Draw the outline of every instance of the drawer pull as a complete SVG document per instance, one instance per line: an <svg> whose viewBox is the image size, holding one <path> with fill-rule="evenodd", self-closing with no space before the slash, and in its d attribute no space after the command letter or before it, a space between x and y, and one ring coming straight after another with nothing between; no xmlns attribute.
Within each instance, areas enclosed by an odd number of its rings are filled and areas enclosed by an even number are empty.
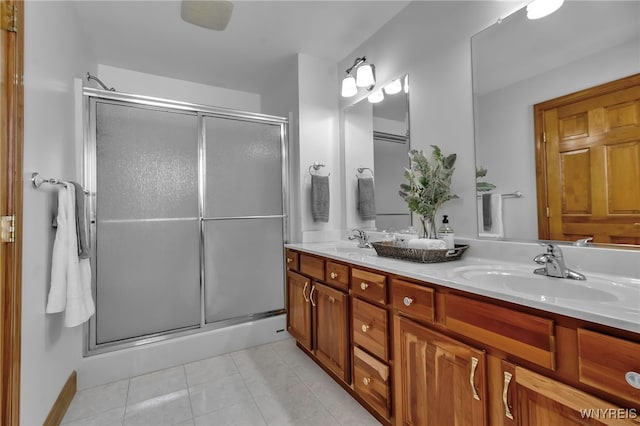
<svg viewBox="0 0 640 426"><path fill-rule="evenodd" d="M508 391L509 387L512 377L512 373L504 371L504 383L503 388L502 399L505 411L505 416L511 420L515 420L509 406L508 401Z"/></svg>
<svg viewBox="0 0 640 426"><path fill-rule="evenodd" d="M308 281L305 281L303 291L302 289L302 294L305 301L307 304L309 301L309 299L307 295L306 296L306 291L308 287L309 283Z"/></svg>
<svg viewBox="0 0 640 426"><path fill-rule="evenodd" d="M637 228L640 228L640 222L636 223L635 222L633 226Z"/></svg>
<svg viewBox="0 0 640 426"><path fill-rule="evenodd" d="M310 300L313 307L317 306L313 299L313 293L314 293L316 289L315 284L313 287L312 285L311 291L309 297Z"/></svg>
<svg viewBox="0 0 640 426"><path fill-rule="evenodd" d="M413 298L409 297L404 297L403 301L404 305L408 307L409 306L414 302Z"/></svg>
<svg viewBox="0 0 640 426"><path fill-rule="evenodd" d="M288 257L287 259L287 263L291 263L293 260L293 259Z"/></svg>
<svg viewBox="0 0 640 426"><path fill-rule="evenodd" d="M480 398L475 387L475 374L479 361L477 358L473 357L471 359L471 368L469 380L471 387L473 395L474 400L480 400Z"/></svg>
<svg viewBox="0 0 640 426"><path fill-rule="evenodd" d="M362 324L361 329L363 333L367 333L368 331L371 327L370 325L366 324Z"/></svg>
<svg viewBox="0 0 640 426"><path fill-rule="evenodd" d="M361 282L360 286L361 290L365 290L370 286L367 283L363 282Z"/></svg>
<svg viewBox="0 0 640 426"><path fill-rule="evenodd" d="M371 378L367 377L364 377L362 380L362 382L364 386L368 386L371 382Z"/></svg>
<svg viewBox="0 0 640 426"><path fill-rule="evenodd" d="M334 272L331 272L330 275L331 279L336 279L338 276L338 274Z"/></svg>
<svg viewBox="0 0 640 426"><path fill-rule="evenodd" d="M636 389L640 389L640 373L631 371L625 374L625 379L627 383L631 386Z"/></svg>

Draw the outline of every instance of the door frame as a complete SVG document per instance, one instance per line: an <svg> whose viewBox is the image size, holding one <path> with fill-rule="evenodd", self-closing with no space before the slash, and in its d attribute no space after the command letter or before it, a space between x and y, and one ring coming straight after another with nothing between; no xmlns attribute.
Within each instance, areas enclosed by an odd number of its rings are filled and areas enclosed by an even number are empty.
<svg viewBox="0 0 640 426"><path fill-rule="evenodd" d="M0 216L14 216L14 237L12 242L0 242L0 425L19 425L20 402L21 308L22 235L22 201L23 111L24 15L24 0L0 0L0 9L2 13L2 28L0 32L0 72L1 76L0 93L0 201ZM15 14L13 26L5 20L11 13Z"/></svg>

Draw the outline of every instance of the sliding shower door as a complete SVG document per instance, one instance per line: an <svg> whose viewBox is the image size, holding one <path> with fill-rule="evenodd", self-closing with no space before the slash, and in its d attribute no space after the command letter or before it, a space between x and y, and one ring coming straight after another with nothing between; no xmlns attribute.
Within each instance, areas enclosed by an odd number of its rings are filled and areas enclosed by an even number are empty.
<svg viewBox="0 0 640 426"><path fill-rule="evenodd" d="M284 271L282 265L282 239L284 222L283 201L283 150L280 124L235 120L209 116L205 119L205 157L206 177L204 202L205 314L206 322L211 323L254 314L278 310L284 308Z"/></svg>
<svg viewBox="0 0 640 426"><path fill-rule="evenodd" d="M284 281L283 244L286 240L286 119L257 114L85 88L86 121L85 168L84 186L92 193L89 202L91 212L93 287L97 311L87 327L87 355L164 339L179 334L191 333L284 313Z"/></svg>
<svg viewBox="0 0 640 426"><path fill-rule="evenodd" d="M95 102L96 166L96 254L94 263L96 282L96 343L100 344L173 330L197 326L200 322L199 233L198 206L198 115L133 105L107 102Z"/></svg>

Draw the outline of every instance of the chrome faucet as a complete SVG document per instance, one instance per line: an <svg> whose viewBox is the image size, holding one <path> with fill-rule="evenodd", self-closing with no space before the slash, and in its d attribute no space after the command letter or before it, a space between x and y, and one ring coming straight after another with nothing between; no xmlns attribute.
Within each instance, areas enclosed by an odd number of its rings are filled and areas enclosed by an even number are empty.
<svg viewBox="0 0 640 426"><path fill-rule="evenodd" d="M533 270L535 274L543 275L551 277L572 279L579 280L586 280L586 277L582 274L572 270L566 267L561 249L557 245L549 243L542 243L541 245L547 249L546 253L538 254L533 260L544 267Z"/></svg>
<svg viewBox="0 0 640 426"><path fill-rule="evenodd" d="M372 248L372 246L370 242L369 241L369 237L366 233L365 231L356 228L351 231L356 233L355 234L348 237L349 240L357 240L358 242L358 246L356 247L363 248Z"/></svg>

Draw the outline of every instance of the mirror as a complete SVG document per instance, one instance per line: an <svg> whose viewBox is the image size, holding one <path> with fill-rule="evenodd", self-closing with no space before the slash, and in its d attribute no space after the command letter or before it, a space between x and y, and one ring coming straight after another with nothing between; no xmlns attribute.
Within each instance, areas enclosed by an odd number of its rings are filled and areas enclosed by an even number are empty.
<svg viewBox="0 0 640 426"><path fill-rule="evenodd" d="M346 198L344 204L347 230L356 228L391 232L405 230L412 225L412 218L406 204L397 193L403 180L404 169L409 165L408 153L410 149L409 130L409 111L408 74L398 79L402 82L402 90L395 94L384 93L384 100L378 103L370 103L366 97L345 109L343 119L345 160L344 167ZM359 200L358 190L359 178L367 179L373 177L375 206L375 218L362 217L358 208ZM379 85L379 91L384 85Z"/></svg>
<svg viewBox="0 0 640 426"><path fill-rule="evenodd" d="M536 180L534 121L534 105L581 90L635 74L640 72L640 3L623 1L568 1L556 12L539 20L528 20L524 8L472 37L472 58L476 159L476 167L487 169L486 176L478 178L478 182L486 182L496 186L490 193L501 194L502 217L495 217L496 211L491 212L491 199L478 195L478 220L479 238L539 240ZM492 229L501 218L502 229ZM516 197L516 191L521 191L522 197ZM549 187L549 192L562 189ZM487 227L485 222L493 222Z"/></svg>

